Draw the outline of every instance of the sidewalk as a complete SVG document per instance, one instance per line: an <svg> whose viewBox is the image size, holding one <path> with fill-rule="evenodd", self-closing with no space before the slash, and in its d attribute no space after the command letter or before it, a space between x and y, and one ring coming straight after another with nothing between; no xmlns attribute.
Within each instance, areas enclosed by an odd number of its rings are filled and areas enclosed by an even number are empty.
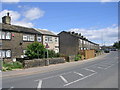
<svg viewBox="0 0 120 90"><path fill-rule="evenodd" d="M56 70L58 70L66 68L73 66L74 66L86 63L87 62L94 61L94 60L102 58L106 56L107 55L109 54L102 54L104 55L97 56L97 57L85 60L78 61L74 62L68 62L60 64L56 64L48 66L38 67L31 68L25 69L23 69L19 70L21 69L17 70L9 71L5 72L2 72L2 76L3 78L8 77L14 77L25 76L34 74L48 72Z"/></svg>

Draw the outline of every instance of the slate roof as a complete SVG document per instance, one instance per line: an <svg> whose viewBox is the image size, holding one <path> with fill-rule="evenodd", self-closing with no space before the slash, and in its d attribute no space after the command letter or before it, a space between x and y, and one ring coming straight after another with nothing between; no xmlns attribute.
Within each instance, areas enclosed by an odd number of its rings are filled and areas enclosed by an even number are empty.
<svg viewBox="0 0 120 90"><path fill-rule="evenodd" d="M63 31L58 34L59 36L60 34L63 33L69 34L73 36L81 39L89 42L96 45L100 45L98 44L97 44L87 39L85 39L85 38L78 35L75 34L77 33L72 34L72 32L69 32Z"/></svg>
<svg viewBox="0 0 120 90"><path fill-rule="evenodd" d="M35 30L41 33L41 34L46 35L57 36L57 35L52 32L47 30L37 29Z"/></svg>
<svg viewBox="0 0 120 90"><path fill-rule="evenodd" d="M20 32L26 33L37 34L41 34L41 33L37 31L33 28L29 28L15 25L12 25L0 23L0 30L2 27L2 30L7 31Z"/></svg>

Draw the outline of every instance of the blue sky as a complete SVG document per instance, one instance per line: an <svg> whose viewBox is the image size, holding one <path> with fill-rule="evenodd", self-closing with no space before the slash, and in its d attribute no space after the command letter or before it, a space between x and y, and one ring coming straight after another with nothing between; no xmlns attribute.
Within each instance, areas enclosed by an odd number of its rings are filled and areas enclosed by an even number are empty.
<svg viewBox="0 0 120 90"><path fill-rule="evenodd" d="M21 2L17 3L3 3L2 7L1 16L5 15L5 14L8 10L11 14L11 17L14 18L12 22L12 24L20 25L30 27L45 29L50 30L56 33L58 33L64 30L69 31L74 31L80 33L85 36L89 39L97 43L98 43L102 44L104 41L104 44L109 45L110 45L117 40L117 35L118 13L118 3L116 2L107 3L99 2L75 2L77 3L69 2L49 2L45 3L41 2ZM104 36L103 38L107 38L103 41L101 41L102 36ZM108 31L109 33L106 37L106 34ZM104 31L105 29L105 33Z"/></svg>

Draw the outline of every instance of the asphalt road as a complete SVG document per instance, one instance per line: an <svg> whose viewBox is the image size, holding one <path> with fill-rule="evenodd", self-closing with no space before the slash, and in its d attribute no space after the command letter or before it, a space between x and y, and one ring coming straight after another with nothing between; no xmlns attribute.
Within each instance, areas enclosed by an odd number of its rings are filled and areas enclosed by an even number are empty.
<svg viewBox="0 0 120 90"><path fill-rule="evenodd" d="M42 73L40 73L24 76L15 77L3 78L2 83L2 87L5 88L9 88L9 90L11 90L15 88L118 88L118 52L116 51L112 51L114 52L111 52L104 57L101 56L101 58L97 58L93 61L88 62L78 65L75 66L71 65L71 67L58 70ZM57 65L56 66L57 68Z"/></svg>

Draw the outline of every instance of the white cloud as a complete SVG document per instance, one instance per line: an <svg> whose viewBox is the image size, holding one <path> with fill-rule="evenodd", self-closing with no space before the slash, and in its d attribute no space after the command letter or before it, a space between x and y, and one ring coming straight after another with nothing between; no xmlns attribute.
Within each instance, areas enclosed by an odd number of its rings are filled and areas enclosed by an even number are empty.
<svg viewBox="0 0 120 90"><path fill-rule="evenodd" d="M119 0L100 0L100 2L119 2Z"/></svg>
<svg viewBox="0 0 120 90"><path fill-rule="evenodd" d="M9 2L7 3L16 2L20 2L20 0L0 0L3 2Z"/></svg>
<svg viewBox="0 0 120 90"><path fill-rule="evenodd" d="M34 20L42 17L42 15L43 17L45 12L42 10L38 8L32 8L30 9L24 13L24 16L29 20Z"/></svg>
<svg viewBox="0 0 120 90"><path fill-rule="evenodd" d="M69 31L73 31L79 33L80 33L84 36L90 40L95 42L98 43L99 42L102 46L103 42L105 45L110 45L114 43L114 42L118 40L118 27L116 26L117 27L113 27L114 25L111 27L109 27L101 29L97 29L93 30L89 29L84 29L76 28L68 30Z"/></svg>
<svg viewBox="0 0 120 90"><path fill-rule="evenodd" d="M17 21L12 23L15 25L18 25L26 27L31 27L31 29L34 25L30 22L21 21Z"/></svg>
<svg viewBox="0 0 120 90"><path fill-rule="evenodd" d="M21 15L16 11L8 10L4 10L0 12L0 18L1 18L7 14L9 12L12 20L13 22L18 20L19 19Z"/></svg>
<svg viewBox="0 0 120 90"><path fill-rule="evenodd" d="M17 11L9 10L6 9L0 12L0 22L2 22L2 17L5 16L6 16L6 15L9 11L11 18L11 24L16 25L28 27L33 27L34 26L31 21L32 20L38 19L42 17L44 15L44 11L43 11L38 8L32 8L30 9L25 11L25 15L26 16L22 15L23 14ZM20 5L19 8L21 7ZM25 17L22 17L23 16Z"/></svg>

